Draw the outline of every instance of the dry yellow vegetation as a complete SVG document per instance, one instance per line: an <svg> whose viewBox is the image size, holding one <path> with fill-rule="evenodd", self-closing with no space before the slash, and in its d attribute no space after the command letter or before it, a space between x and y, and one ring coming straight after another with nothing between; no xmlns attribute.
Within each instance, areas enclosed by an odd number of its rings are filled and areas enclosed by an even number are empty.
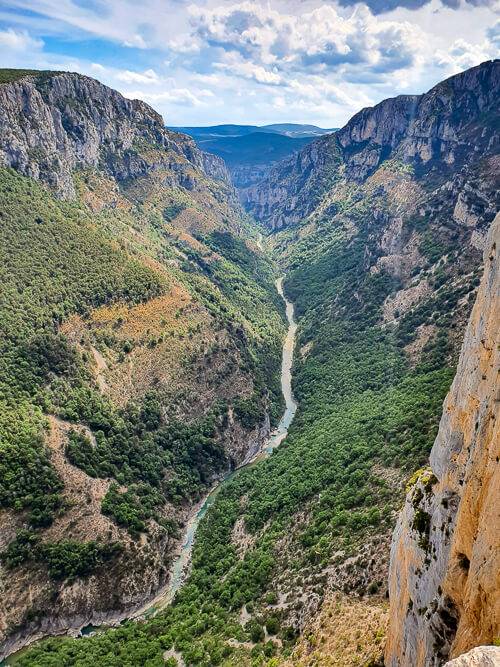
<svg viewBox="0 0 500 667"><path fill-rule="evenodd" d="M373 667L383 664L381 660L384 646L388 616L388 602L379 598L361 599L357 600L338 593L327 597L319 614L305 630L290 659L283 663L283 667Z"/></svg>

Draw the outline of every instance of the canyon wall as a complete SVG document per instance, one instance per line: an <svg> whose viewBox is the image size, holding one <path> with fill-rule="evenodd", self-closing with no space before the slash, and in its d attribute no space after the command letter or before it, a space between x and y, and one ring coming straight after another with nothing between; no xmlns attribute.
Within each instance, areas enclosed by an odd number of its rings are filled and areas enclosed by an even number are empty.
<svg viewBox="0 0 500 667"><path fill-rule="evenodd" d="M323 136L272 168L266 178L243 193L242 200L247 209L271 229L293 226L319 208L326 192L337 189L342 182L350 183L351 189L370 178L384 163L397 163L413 170L414 178L420 182L427 181L430 188L449 180L451 185L443 188L443 195L452 188L451 179L466 178L470 165L498 152L498 130L496 123L500 82L500 60L486 62L443 81L423 95L404 95L385 100L354 115L344 127L333 134ZM475 206L479 197L474 192L463 191L464 198L473 200L466 207ZM330 215L337 213L336 209L329 211Z"/></svg>
<svg viewBox="0 0 500 667"><path fill-rule="evenodd" d="M484 274L466 332L454 381L445 402L439 431L430 456L430 467L414 478L394 533L391 555L389 589L391 608L386 660L387 667L427 667L441 665L446 659L458 656L476 646L490 643L500 634L500 477L499 378L500 268L499 263L500 215L496 216L490 231L484 254Z"/></svg>
<svg viewBox="0 0 500 667"><path fill-rule="evenodd" d="M22 174L47 183L61 198L73 198L75 194L72 171L87 167L100 168L121 182L156 171L169 170L169 177L165 181L165 186L186 188L192 190L198 187L196 170L214 179L229 182L229 175L222 159L201 152L190 137L166 129L161 115L140 100L130 100L94 79L79 74L64 72L34 72L0 87L0 165L12 167Z"/></svg>

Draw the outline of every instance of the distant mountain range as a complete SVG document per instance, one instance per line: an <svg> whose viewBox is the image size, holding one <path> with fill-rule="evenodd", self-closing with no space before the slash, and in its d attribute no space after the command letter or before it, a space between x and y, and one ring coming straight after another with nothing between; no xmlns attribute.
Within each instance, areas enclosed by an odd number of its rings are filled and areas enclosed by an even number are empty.
<svg viewBox="0 0 500 667"><path fill-rule="evenodd" d="M236 186L241 189L254 184L266 176L270 166L298 151L316 138L335 131L335 128L326 129L311 125L284 123L261 126L228 124L205 127L174 127L169 129L187 134L193 138L202 150L222 157L226 163Z"/></svg>
<svg viewBox="0 0 500 667"><path fill-rule="evenodd" d="M336 128L325 129L314 125L306 124L282 123L276 123L262 126L252 125L245 125L227 124L203 127L192 127L188 126L178 127L171 127L170 129L187 134L195 138L239 137L254 133L267 133L278 134L294 138L301 137L316 137L333 132Z"/></svg>

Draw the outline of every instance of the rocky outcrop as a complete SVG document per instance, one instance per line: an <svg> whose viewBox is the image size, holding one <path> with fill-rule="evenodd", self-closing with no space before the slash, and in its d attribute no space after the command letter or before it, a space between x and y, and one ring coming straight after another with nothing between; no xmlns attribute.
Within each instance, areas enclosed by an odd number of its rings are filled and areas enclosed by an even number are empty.
<svg viewBox="0 0 500 667"><path fill-rule="evenodd" d="M490 643L500 634L500 479L499 464L500 452L499 385L500 349L499 325L500 319L500 214L491 227L484 254L484 273L466 332L454 381L445 402L439 431L430 456L430 468L414 478L393 536L389 586L391 608L386 660L387 667L436 667L478 645ZM458 665L489 664L475 661L451 663Z"/></svg>
<svg viewBox="0 0 500 667"><path fill-rule="evenodd" d="M193 169L216 180L228 181L227 171L222 160L199 150L191 138L165 129L162 117L143 101L126 99L119 93L91 78L79 74L63 72L40 72L23 76L0 86L0 165L12 167L24 175L43 181L61 197L70 198L75 195L72 173L76 168L98 167L121 182L156 171L165 170L169 172L170 186L180 186L192 191L196 185Z"/></svg>
<svg viewBox="0 0 500 667"><path fill-rule="evenodd" d="M471 650L457 658L446 663L445 667L498 667L500 664L500 647L492 646L482 646Z"/></svg>
<svg viewBox="0 0 500 667"><path fill-rule="evenodd" d="M243 202L247 209L273 229L294 224L306 218L315 209L324 194L341 181L362 183L388 160L398 161L414 171L418 178L431 174L433 180L443 181L473 162L478 163L484 156L498 153L499 137L497 120L500 83L500 60L486 62L440 83L424 95L407 95L385 100L376 106L361 110L341 129L333 135L324 136L274 167L263 181L245 192ZM456 214L460 219L473 220L469 207L460 202Z"/></svg>
<svg viewBox="0 0 500 667"><path fill-rule="evenodd" d="M282 161L271 169L266 179L254 186L248 188L241 193L240 198L244 206L258 219L264 222L274 230L298 222L309 214L318 202L318 192L317 179L319 174L324 175L325 182L330 175L336 174L340 162L338 142L334 135L327 135L308 145L299 152Z"/></svg>

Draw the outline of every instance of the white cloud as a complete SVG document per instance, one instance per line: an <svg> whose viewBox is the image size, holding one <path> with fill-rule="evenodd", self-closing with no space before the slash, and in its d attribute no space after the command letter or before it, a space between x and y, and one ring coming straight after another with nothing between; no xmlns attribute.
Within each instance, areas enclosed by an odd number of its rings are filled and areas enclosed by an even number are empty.
<svg viewBox="0 0 500 667"><path fill-rule="evenodd" d="M423 92L446 76L499 54L499 28L493 8L459 0L455 9L433 0L414 10L409 10L425 0L365 0L377 11L399 2L399 9L374 15L363 3L348 7L352 0L143 0L139 3L128 0L8 0L8 9L0 2L0 19L6 28L0 31L0 55L5 66L73 70L93 76L131 97L139 97L154 106L173 124L205 124L215 122L269 122L284 119L330 126L340 125L362 107L403 92ZM49 53L47 45L62 36L57 53ZM72 55L81 52L83 44L88 50L88 61ZM118 45L114 63L110 45Z"/></svg>
<svg viewBox="0 0 500 667"><path fill-rule="evenodd" d="M382 74L411 66L418 58L425 45L425 35L418 26L409 22L382 20L375 16L364 6L359 6L346 17L333 5L324 4L300 16L277 11L254 2L247 1L238 4L209 8L191 6L192 39L203 40L207 46L218 47L229 53L238 54L243 59L264 67L275 66L281 71L290 71L295 69L326 70L345 64L355 65L360 68L371 67Z"/></svg>
<svg viewBox="0 0 500 667"><path fill-rule="evenodd" d="M180 54L190 54L199 53L202 47L202 41L190 34L184 34L167 40L166 45L170 50Z"/></svg>
<svg viewBox="0 0 500 667"><path fill-rule="evenodd" d="M304 100L320 102L335 102L336 104L343 105L349 109L358 110L363 106L371 103L371 99L356 86L341 85L330 82L319 76L311 76L302 80L294 79L289 82L288 87L293 94L299 96Z"/></svg>
<svg viewBox="0 0 500 667"><path fill-rule="evenodd" d="M5 48L17 52L36 51L42 49L44 44L42 40L31 37L27 31L17 31L9 27L6 31L0 31L0 48Z"/></svg>
<svg viewBox="0 0 500 667"><path fill-rule="evenodd" d="M242 60L237 54L228 54L224 62L217 62L213 64L216 69L223 70L240 77L253 80L259 83L270 85L279 85L283 83L283 78L278 72L276 68L270 69L264 67L264 66L247 61Z"/></svg>
<svg viewBox="0 0 500 667"><path fill-rule="evenodd" d="M457 73L471 67L498 56L498 49L492 42L485 40L479 44L472 44L463 39L458 39L445 51L439 51L437 54L439 64L447 67L453 73Z"/></svg>
<svg viewBox="0 0 500 667"><path fill-rule="evenodd" d="M138 90L132 91L123 91L123 95L130 99L141 99L152 105L166 102L177 105L199 107L206 103L206 99L214 97L212 91L205 89L197 90L195 95L190 89L184 88L172 88L172 89L154 92Z"/></svg>
<svg viewBox="0 0 500 667"><path fill-rule="evenodd" d="M134 48L144 49L148 48L148 44L142 36L138 34L133 34L130 38L124 39L123 44L128 47Z"/></svg>
<svg viewBox="0 0 500 667"><path fill-rule="evenodd" d="M149 69L142 72L136 72L128 70L121 71L116 74L116 78L120 81L127 83L131 83L148 84L152 85L160 83L161 79L153 69Z"/></svg>

